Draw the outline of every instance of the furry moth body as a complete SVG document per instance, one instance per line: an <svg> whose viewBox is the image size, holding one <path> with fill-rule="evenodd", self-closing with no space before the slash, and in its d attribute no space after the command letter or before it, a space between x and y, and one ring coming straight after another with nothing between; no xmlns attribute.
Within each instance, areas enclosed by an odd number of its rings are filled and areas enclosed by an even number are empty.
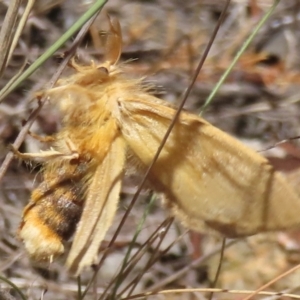
<svg viewBox="0 0 300 300"><path fill-rule="evenodd" d="M37 260L47 260L64 252L63 242L75 232L73 243L67 261L68 268L75 274L79 274L85 266L92 264L102 240L111 223L116 212L127 151L134 155L143 167L149 166L175 113L175 109L164 101L149 94L140 80L128 79L117 64L121 48L121 32L118 24L111 24L111 33L105 63L98 65L82 66L72 61L75 74L58 82L57 86L44 92L63 114L62 129L54 136L53 149L43 156L45 160L43 173L44 181L32 194L31 200L25 209L19 233L30 255ZM199 117L183 111L150 174L149 179L156 190L163 193L165 206L187 227L199 231L216 231L228 237L236 237L252 235L262 231L279 230L299 226L300 200L284 178L270 165L266 159ZM34 157L34 155L18 154L24 158ZM75 231L75 225L79 219L78 225Z"/></svg>

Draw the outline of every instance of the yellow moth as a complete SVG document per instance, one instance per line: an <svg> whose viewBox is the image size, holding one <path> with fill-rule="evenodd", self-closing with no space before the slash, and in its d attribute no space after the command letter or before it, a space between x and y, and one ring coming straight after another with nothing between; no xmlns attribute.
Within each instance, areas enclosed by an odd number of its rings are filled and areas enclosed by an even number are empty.
<svg viewBox="0 0 300 300"><path fill-rule="evenodd" d="M176 110L166 102L151 95L140 79L130 79L122 73L122 69L117 63L120 55L122 41L119 23L110 23L111 31L108 39L106 58L102 64L98 65L93 62L88 66L79 65L73 60L71 64L76 73L60 80L55 87L43 93L59 108L63 117L61 130L54 135L50 150L37 154L27 154L15 153L25 159L39 157L44 158L43 181L32 194L31 199L24 211L19 234L32 258L38 260L48 260L64 252L63 242L75 233L73 242L67 261L68 268L75 274L79 274L85 266L92 264L97 255L99 246L112 222L117 208L123 173L128 157L133 157L139 167L146 169L151 162L168 128ZM294 191L280 174L273 169L266 159L241 143L197 116L186 112L182 112L148 178L154 188L163 194L165 207L187 227L200 232L213 231L220 233L227 237L238 237L252 235L262 231L280 230L300 225L300 201Z"/></svg>

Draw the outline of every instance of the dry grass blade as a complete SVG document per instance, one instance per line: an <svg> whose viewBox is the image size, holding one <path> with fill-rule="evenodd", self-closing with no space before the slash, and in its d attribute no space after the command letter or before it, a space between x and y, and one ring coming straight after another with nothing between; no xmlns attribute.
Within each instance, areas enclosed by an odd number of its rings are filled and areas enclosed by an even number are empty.
<svg viewBox="0 0 300 300"><path fill-rule="evenodd" d="M156 291L161 289L181 277L192 269L197 267L203 264L213 256L214 256L220 253L223 248L222 246L218 246L209 253L205 255L204 255L197 259L193 261L189 264L180 270L171 275L160 282L154 285L150 288L145 291L147 292ZM229 248L239 241L235 240L227 243L226 242L225 248Z"/></svg>
<svg viewBox="0 0 300 300"><path fill-rule="evenodd" d="M223 238L222 241L221 251L220 254L220 258L217 270L213 283L211 284L211 288L215 288L217 284L219 276L220 276L222 264L223 263L224 255L226 244L226 238ZM213 291L209 296L209 300L211 300L213 297Z"/></svg>
<svg viewBox="0 0 300 300"><path fill-rule="evenodd" d="M18 15L19 8L20 8L23 1L21 0L11 0L8 8L0 33L0 78L1 78L6 66L9 59L9 53L12 51L11 46L14 38L14 34L18 25L18 24L17 20L19 16Z"/></svg>
<svg viewBox="0 0 300 300"><path fill-rule="evenodd" d="M136 253L127 261L126 265L125 266L123 261L124 266L122 274L119 272L113 280L109 283L104 291L101 296L99 300L104 300L107 295L109 291L113 285L116 285L116 281L117 281L119 276L125 278L123 277L129 276L128 275L133 268L135 263L152 247L152 245L157 239L160 234L158 233L165 228L168 224L168 219L161 223L147 240L142 244L140 246ZM96 274L102 265L104 261L103 257L97 266L97 268L95 274L90 282L90 284L92 283L94 279Z"/></svg>
<svg viewBox="0 0 300 300"><path fill-rule="evenodd" d="M10 60L14 50L15 50L17 43L27 20L32 8L35 3L35 0L29 0L27 3L26 7L23 14L22 15L18 24L15 34L13 35L13 39L9 52L6 65Z"/></svg>
<svg viewBox="0 0 300 300"><path fill-rule="evenodd" d="M253 299L253 297L257 295L262 291L270 286L281 279L291 274L300 269L300 264L297 265L289 270L281 274L272 280L267 283L263 285L258 289L250 295L243 299L244 300L248 300Z"/></svg>
<svg viewBox="0 0 300 300"><path fill-rule="evenodd" d="M156 292L150 292L142 293L137 295L133 295L129 297L121 298L122 300L145 299L145 297L148 297L154 295L171 295L171 298L173 295L182 294L184 298L185 297L186 297L192 293L203 293L228 294L227 297L231 294L235 295L252 294L253 292L254 291L246 290L231 290L227 289L207 288L186 288L184 289L177 289L163 290ZM280 299L284 297L287 297L293 299L300 299L300 296L295 294L288 293L282 292L272 292L262 291L257 293L257 295L265 296L269 296L273 299Z"/></svg>
<svg viewBox="0 0 300 300"><path fill-rule="evenodd" d="M162 251L160 250L161 248L162 243L168 233L173 221L173 218L169 218L171 219L166 220L166 226L162 233L161 233L153 239L153 243L156 239L158 239L158 243L157 243L151 256L141 271L121 292L119 292L118 296L120 297L129 289L127 296L128 297L132 294L137 285L140 281L141 279L156 261L171 249L170 248L182 237L180 235L177 240L173 241L167 248ZM128 271L130 271L129 268Z"/></svg>

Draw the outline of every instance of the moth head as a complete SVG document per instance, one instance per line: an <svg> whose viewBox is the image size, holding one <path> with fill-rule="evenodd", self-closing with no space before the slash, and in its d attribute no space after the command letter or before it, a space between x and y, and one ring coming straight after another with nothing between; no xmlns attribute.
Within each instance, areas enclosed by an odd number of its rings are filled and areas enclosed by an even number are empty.
<svg viewBox="0 0 300 300"><path fill-rule="evenodd" d="M108 20L110 29L105 35L104 49L104 53L103 62L98 65L92 60L90 65L86 66L81 65L76 62L74 58L70 61L69 65L77 71L75 76L71 77L70 82L67 78L57 84L59 85L76 84L86 87L90 85L98 85L105 82L109 81L112 76L120 73L120 69L117 65L121 54L122 48L122 37L121 28L119 23L117 19L113 19L108 16Z"/></svg>

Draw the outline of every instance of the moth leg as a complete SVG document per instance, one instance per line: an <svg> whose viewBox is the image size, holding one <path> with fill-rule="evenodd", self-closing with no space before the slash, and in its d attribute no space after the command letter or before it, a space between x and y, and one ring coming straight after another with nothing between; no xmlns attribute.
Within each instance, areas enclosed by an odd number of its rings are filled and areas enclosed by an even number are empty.
<svg viewBox="0 0 300 300"><path fill-rule="evenodd" d="M45 143L54 142L55 140L56 139L52 136L41 136L30 131L29 130L28 134L35 139L41 142Z"/></svg>
<svg viewBox="0 0 300 300"><path fill-rule="evenodd" d="M64 159L69 160L78 159L79 155L74 144L72 143L70 139L67 139L66 143L68 148L70 152L69 153L65 153L57 151L52 148L49 149L51 150L43 151L42 151L38 153L22 153L17 150L13 145L10 145L10 150L19 158L24 160L29 159L38 159L47 160L56 158L60 157Z"/></svg>
<svg viewBox="0 0 300 300"><path fill-rule="evenodd" d="M70 155L73 156L71 155L77 156L70 159L78 159L79 157L79 156L77 148L70 138L67 138L65 142L70 152L69 155Z"/></svg>

